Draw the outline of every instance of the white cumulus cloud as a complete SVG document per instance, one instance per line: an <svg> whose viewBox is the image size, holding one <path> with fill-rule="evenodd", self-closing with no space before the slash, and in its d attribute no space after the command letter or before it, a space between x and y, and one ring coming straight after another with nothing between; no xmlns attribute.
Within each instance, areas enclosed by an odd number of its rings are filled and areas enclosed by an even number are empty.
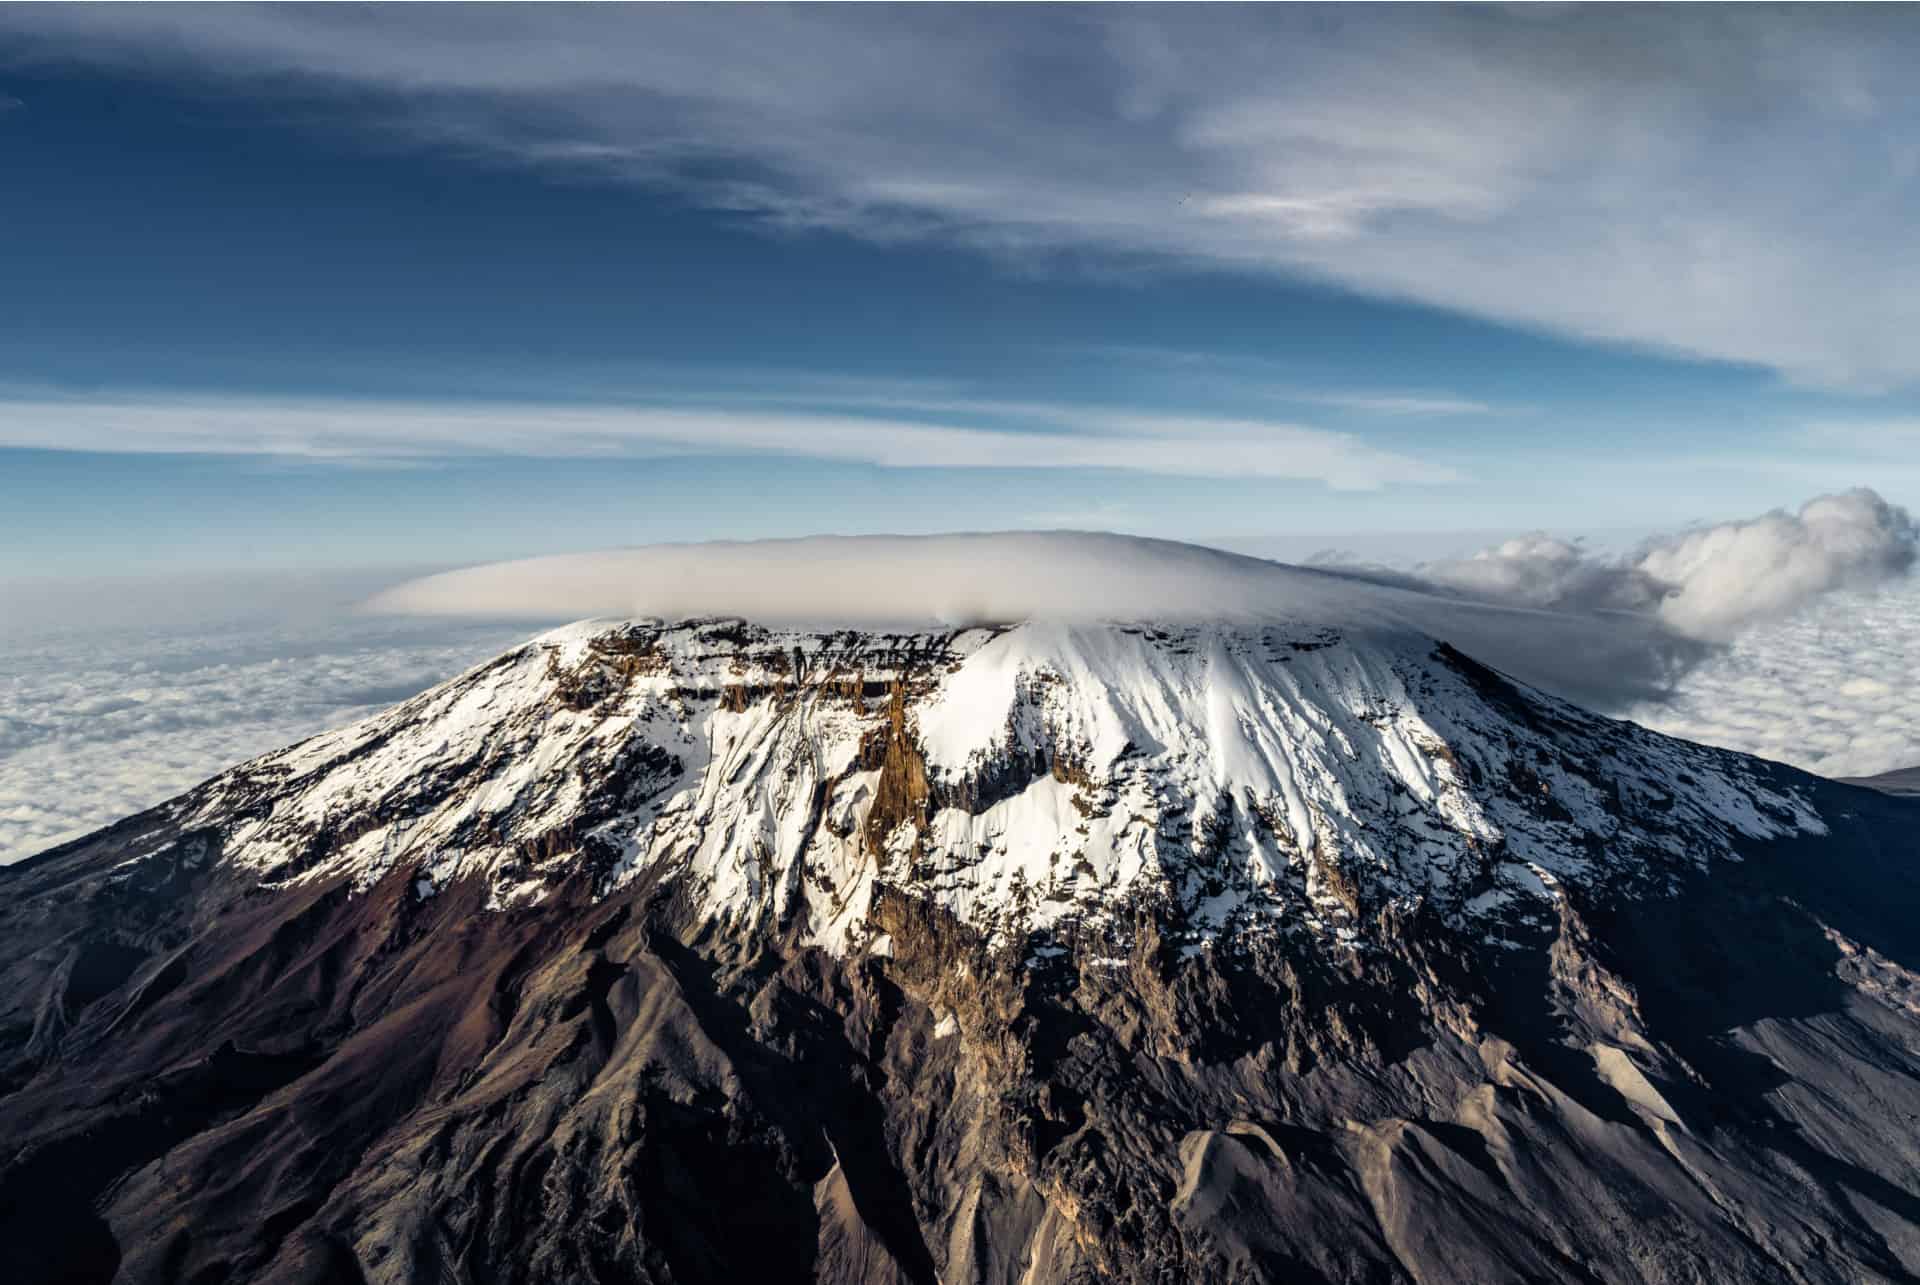
<svg viewBox="0 0 1920 1285"><path fill-rule="evenodd" d="M1916 527L1907 512L1866 489L1809 500L1796 514L1775 512L1750 521L1707 527L1652 544L1641 552L1633 567L1658 587L1660 616L1683 634L1728 641L1753 622L1787 616L1816 598L1837 588L1874 586L1907 574L1915 559Z"/></svg>
<svg viewBox="0 0 1920 1285"><path fill-rule="evenodd" d="M1866 488L1811 499L1795 513L1775 511L1753 519L1705 526L1650 540L1626 556L1598 556L1580 545L1541 532L1515 538L1468 557L1420 564L1409 579L1494 601L1560 609L1647 611L1680 636L1723 643L1757 622L1790 615L1823 594L1844 588L1873 587L1905 576L1914 564L1920 534L1907 511Z"/></svg>

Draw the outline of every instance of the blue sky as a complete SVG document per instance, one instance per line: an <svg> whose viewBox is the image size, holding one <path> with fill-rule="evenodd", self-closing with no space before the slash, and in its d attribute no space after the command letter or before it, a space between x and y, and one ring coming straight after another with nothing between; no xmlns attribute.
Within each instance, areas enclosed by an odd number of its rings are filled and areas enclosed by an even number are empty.
<svg viewBox="0 0 1920 1285"><path fill-rule="evenodd" d="M1920 500L1920 267L1908 251L1919 176L1910 14L1656 13L1014 11L78 9L0 10L0 577L441 564L637 542L844 532L1091 526L1201 540L1347 543L1381 533L1646 530L1753 513L1853 484Z"/></svg>

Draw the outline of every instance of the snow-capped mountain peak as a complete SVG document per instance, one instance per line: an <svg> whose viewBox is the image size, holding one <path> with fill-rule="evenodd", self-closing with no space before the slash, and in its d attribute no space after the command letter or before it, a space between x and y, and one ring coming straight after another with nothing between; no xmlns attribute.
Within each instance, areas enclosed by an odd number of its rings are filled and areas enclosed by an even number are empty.
<svg viewBox="0 0 1920 1285"><path fill-rule="evenodd" d="M494 908L542 900L567 879L589 879L597 896L643 879L674 888L701 917L730 930L763 930L841 951L888 948L872 910L882 889L904 889L996 941L1123 940L1144 913L1192 948L1243 932L1305 932L1336 941L1363 940L1374 911L1420 902L1497 937L1503 923L1549 916L1557 885L1601 880L1651 885L1761 839L1822 826L1808 806L1757 763L1597 718L1506 679L1414 632L1231 623L1033 623L914 632L782 631L712 620L674 624L590 621L547 634L386 713L237 768L174 805L177 823L217 838L223 858L271 884L347 878L361 888L405 870L422 897L458 878L486 879Z"/></svg>

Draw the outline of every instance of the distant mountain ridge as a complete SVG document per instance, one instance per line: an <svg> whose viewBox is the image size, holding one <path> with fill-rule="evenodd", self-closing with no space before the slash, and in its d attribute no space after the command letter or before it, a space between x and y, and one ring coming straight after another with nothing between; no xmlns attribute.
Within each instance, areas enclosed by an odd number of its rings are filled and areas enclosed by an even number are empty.
<svg viewBox="0 0 1920 1285"><path fill-rule="evenodd" d="M1894 770L1868 777L1840 778L1848 783L1878 790L1890 794L1906 796L1920 795L1920 767Z"/></svg>

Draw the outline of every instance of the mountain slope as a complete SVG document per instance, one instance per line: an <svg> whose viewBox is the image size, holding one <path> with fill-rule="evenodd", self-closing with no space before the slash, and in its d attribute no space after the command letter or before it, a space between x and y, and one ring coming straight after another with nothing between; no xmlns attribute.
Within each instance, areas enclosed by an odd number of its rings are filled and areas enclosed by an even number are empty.
<svg viewBox="0 0 1920 1285"><path fill-rule="evenodd" d="M0 874L0 1251L12 1280L334 1280L1149 1280L1910 1279L1920 1268L1920 950L1914 805L1591 717L1411 631L1283 623L1029 624L928 632L796 632L715 622L580 625L545 636L381 716L242 766L166 806Z"/></svg>
<svg viewBox="0 0 1920 1285"><path fill-rule="evenodd" d="M1848 783L1878 790L1890 794L1911 796L1920 795L1920 768L1906 768L1881 773L1871 777L1847 779Z"/></svg>

